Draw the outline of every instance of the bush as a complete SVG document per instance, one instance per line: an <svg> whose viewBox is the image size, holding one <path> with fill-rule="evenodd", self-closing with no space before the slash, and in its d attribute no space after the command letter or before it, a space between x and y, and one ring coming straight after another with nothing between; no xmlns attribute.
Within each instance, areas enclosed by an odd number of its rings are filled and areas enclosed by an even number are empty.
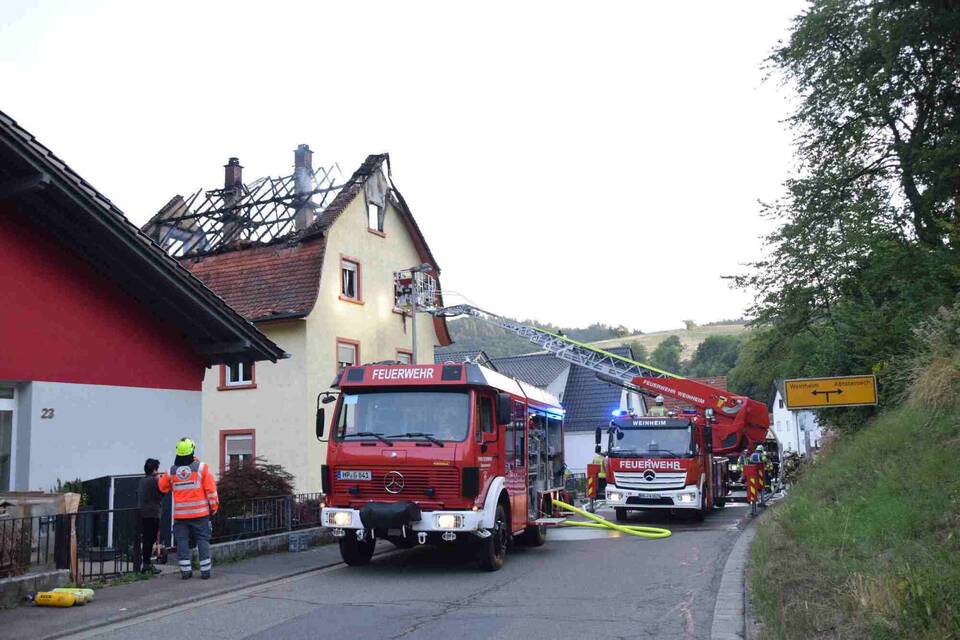
<svg viewBox="0 0 960 640"><path fill-rule="evenodd" d="M267 497L289 495L293 493L293 476L280 465L270 463L258 456L255 460L233 467L224 472L218 484L221 512L224 517L243 515L252 499Z"/></svg>
<svg viewBox="0 0 960 640"><path fill-rule="evenodd" d="M914 353L906 372L909 376L908 399L912 406L928 408L935 411L940 411L960 406L960 300L951 306L940 308L936 314L918 325L914 331L916 341Z"/></svg>

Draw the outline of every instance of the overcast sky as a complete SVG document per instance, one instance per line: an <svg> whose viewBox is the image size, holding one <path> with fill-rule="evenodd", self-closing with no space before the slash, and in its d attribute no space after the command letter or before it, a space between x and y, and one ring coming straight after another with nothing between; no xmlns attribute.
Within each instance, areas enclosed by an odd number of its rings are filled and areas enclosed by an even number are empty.
<svg viewBox="0 0 960 640"><path fill-rule="evenodd" d="M791 1L462 3L340 2L48 2L4 0L0 5L0 106L141 225L174 194L221 186L226 158L240 156L245 179L290 173L296 144L307 143L315 150L315 165L339 162L347 177L368 153L390 152L397 182L439 262L448 302L470 301L495 312L573 326L599 321L650 331L680 326L685 318L701 322L741 316L751 297L720 280L760 254L760 237L770 226L760 218L757 200L776 198L791 167L790 135L782 123L793 97L775 81L764 82L763 59L805 3Z"/></svg>

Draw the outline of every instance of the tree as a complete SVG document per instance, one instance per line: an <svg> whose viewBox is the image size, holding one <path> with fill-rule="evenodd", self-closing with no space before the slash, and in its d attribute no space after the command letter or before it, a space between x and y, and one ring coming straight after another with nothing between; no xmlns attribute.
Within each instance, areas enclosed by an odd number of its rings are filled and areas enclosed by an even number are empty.
<svg viewBox="0 0 960 640"><path fill-rule="evenodd" d="M645 345L638 340L633 340L624 344L631 350L633 360L643 363L648 361L650 357Z"/></svg>
<svg viewBox="0 0 960 640"><path fill-rule="evenodd" d="M270 463L259 455L255 461L248 461L241 464L232 466L223 473L218 483L218 491L222 514L227 516L238 515L248 508L253 499L289 495L293 493L293 476L280 465Z"/></svg>
<svg viewBox="0 0 960 640"><path fill-rule="evenodd" d="M734 282L758 294L750 311L753 325L762 329L745 345L732 379L751 388L774 375L880 373L881 397L893 397L899 379L891 373L913 339L912 326L939 306L950 303L960 281L958 222L960 218L960 14L954 3L906 2L891 0L814 0L807 11L795 19L790 39L774 48L769 66L797 89L801 101L790 122L795 132L799 174L787 181L785 197L763 209L781 224L766 240L767 256Z"/></svg>
<svg viewBox="0 0 960 640"><path fill-rule="evenodd" d="M708 337L698 345L685 369L685 375L692 377L725 376L730 372L737 363L741 342L741 336L725 335L714 335Z"/></svg>
<svg viewBox="0 0 960 640"><path fill-rule="evenodd" d="M684 348L678 336L671 335L660 342L651 354L651 363L658 368L671 372L678 373L681 371L681 355Z"/></svg>
<svg viewBox="0 0 960 640"><path fill-rule="evenodd" d="M694 329L698 327L697 323L693 320L684 320L685 329L688 331L692 331Z"/></svg>

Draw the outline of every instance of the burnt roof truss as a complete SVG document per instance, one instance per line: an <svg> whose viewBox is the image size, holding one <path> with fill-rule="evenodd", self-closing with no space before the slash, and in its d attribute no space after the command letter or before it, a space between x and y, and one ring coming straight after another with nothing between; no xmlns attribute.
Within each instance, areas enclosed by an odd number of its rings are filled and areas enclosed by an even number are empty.
<svg viewBox="0 0 960 640"><path fill-rule="evenodd" d="M293 234L311 221L331 203L344 185L339 167L335 164L326 168L320 167L310 175L310 184L298 184L295 175L275 178L266 177L230 188L197 191L188 198L176 196L144 226L144 231L169 254L175 257L200 256L241 244L267 244ZM302 217L306 224L298 225L298 217Z"/></svg>

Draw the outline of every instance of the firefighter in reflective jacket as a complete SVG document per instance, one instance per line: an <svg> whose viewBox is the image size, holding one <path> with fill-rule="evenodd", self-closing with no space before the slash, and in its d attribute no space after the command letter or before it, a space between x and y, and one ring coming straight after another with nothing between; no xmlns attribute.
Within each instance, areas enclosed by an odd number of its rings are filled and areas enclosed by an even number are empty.
<svg viewBox="0 0 960 640"><path fill-rule="evenodd" d="M658 395L655 399L655 405L649 408L646 415L653 417L666 417L668 414L667 410L664 405L664 398L662 395Z"/></svg>
<svg viewBox="0 0 960 640"><path fill-rule="evenodd" d="M595 449L595 455L592 460L591 464L599 465L599 469L597 481L597 495L602 498L605 494L606 483L606 468L605 457L601 452L599 444Z"/></svg>
<svg viewBox="0 0 960 640"><path fill-rule="evenodd" d="M175 461L169 472L163 475L158 482L159 489L165 493L173 490L173 530L176 543L178 562L182 579L192 578L190 539L196 540L202 579L208 579L211 575L212 564L210 556L209 541L211 533L211 516L217 512L219 503L215 479L208 466L195 457L195 444L190 438L182 438L177 444Z"/></svg>

